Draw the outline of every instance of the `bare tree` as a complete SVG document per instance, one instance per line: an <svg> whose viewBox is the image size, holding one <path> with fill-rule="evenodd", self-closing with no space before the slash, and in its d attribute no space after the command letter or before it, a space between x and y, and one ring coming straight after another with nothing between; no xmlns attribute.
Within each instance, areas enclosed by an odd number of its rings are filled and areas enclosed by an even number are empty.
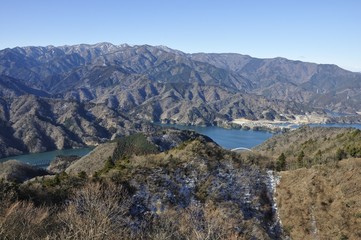
<svg viewBox="0 0 361 240"><path fill-rule="evenodd" d="M129 206L130 206L130 202L127 191L123 187L115 185L114 183L91 183L83 188L75 192L73 196L67 205L66 210L58 215L62 226L59 232L52 238L61 239L87 239L91 240L106 239L119 239L119 237L129 235L129 227L127 227Z"/></svg>
<svg viewBox="0 0 361 240"><path fill-rule="evenodd" d="M34 239L40 239L44 238L47 234L46 230L50 223L49 219L50 213L49 208L45 207L35 207L32 202L20 201L16 201L16 202L7 204L3 202L3 206L6 207L2 209L0 219L0 239L15 239L19 240Z"/></svg>

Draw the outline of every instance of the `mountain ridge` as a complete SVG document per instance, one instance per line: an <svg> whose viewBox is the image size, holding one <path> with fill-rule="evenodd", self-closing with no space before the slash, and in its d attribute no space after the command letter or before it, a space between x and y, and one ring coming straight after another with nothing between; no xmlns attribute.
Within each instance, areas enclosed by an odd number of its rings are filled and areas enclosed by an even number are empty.
<svg viewBox="0 0 361 240"><path fill-rule="evenodd" d="M169 65L180 64L194 69L198 64L203 70L210 72L219 72L222 76L222 80L235 78L238 84L243 83L247 85L236 86L234 82L223 83L224 86L239 90L244 89L249 92L275 98L274 88L279 86L273 86L278 82L297 85L297 90L304 90L313 94L326 93L334 90L341 91L348 87L341 84L346 78L346 85L356 83L356 87L360 89L360 75L356 73L342 69L335 65L327 64L319 64L290 60L278 57L262 59L236 53L186 53L163 46L137 45L132 46L127 44L115 45L108 43L84 44L55 47L51 46L45 47L31 47L7 49L0 51L0 72L15 78L22 74L13 74L7 67L5 53L10 54L19 63L26 62L25 71L37 64L50 64L53 69L49 73L46 66L38 66L44 70L40 73L38 69L32 69L34 75L37 71L44 76L66 73L70 73L69 64L73 64L72 68L91 65L96 66L121 66L134 71L138 74L145 74L152 79L162 80L163 74L172 70ZM173 81L186 80L181 78L177 80L170 76ZM29 81L40 76L28 77ZM208 76L217 81L217 76ZM189 79L198 80L188 74ZM298 100L290 99L286 96L283 100ZM26 77L20 77L23 81ZM336 78L331 77L336 74ZM322 89L325 84L326 89ZM188 70L184 68L183 72ZM290 86L286 88L290 90Z"/></svg>
<svg viewBox="0 0 361 240"><path fill-rule="evenodd" d="M115 44L110 42L106 42L90 43L68 44L55 46L50 44L45 46L40 45L34 46L36 45L31 45L11 47L0 49L0 51L7 50L15 49L19 48L19 49L42 48L46 48L50 49L53 48L57 48L70 49L76 47L93 47L91 48L101 47L105 45L122 48L125 47L131 47L148 46L158 48L172 52L177 52L188 55L200 55L204 54L209 55L230 55L241 56L246 58L250 58L262 60L266 60L283 59L288 61L306 63L306 64L325 65L330 65L335 66L349 72L356 73L361 73L360 71L356 71L345 69L336 64L332 63L318 63L310 61L304 61L297 59L293 59L285 57L280 56L270 57L252 57L252 55L235 52L191 52L185 52L181 50L163 45L138 44L131 44L125 43Z"/></svg>
<svg viewBox="0 0 361 240"><path fill-rule="evenodd" d="M230 53L224 54L186 53L163 46L139 45L114 45L110 43L100 43L92 45L82 44L69 46L25 47L0 50L0 97L4 103L0 117L6 126L6 136L14 136L14 142L22 142L22 146L11 146L15 149L26 149L30 151L49 150L63 146L73 147L83 143L96 144L105 140L149 127L144 121L202 125L230 126L231 121L238 118L277 120L293 119L297 115L320 114L326 116L328 112L339 112L353 115L352 122L361 121L357 113L361 111L361 75L344 70L334 65L320 65L289 60L284 58L258 59L245 55ZM59 137L51 136L53 128L67 136L66 139L77 139L73 144L65 144L58 142ZM31 129L32 134L39 137L31 147L23 133ZM20 115L16 103L24 103L27 107L27 114ZM59 114L62 105L72 106L69 114L65 113ZM41 142L52 143L50 147L41 148ZM46 107L38 102L49 102ZM349 121L334 118L331 121Z"/></svg>

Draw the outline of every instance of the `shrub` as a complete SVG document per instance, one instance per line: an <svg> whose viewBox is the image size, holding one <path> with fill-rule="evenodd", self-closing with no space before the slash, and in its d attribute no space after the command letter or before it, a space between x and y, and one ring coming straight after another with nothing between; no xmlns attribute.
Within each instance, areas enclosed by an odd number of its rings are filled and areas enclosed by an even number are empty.
<svg viewBox="0 0 361 240"><path fill-rule="evenodd" d="M144 134L140 133L122 138L117 141L117 146L115 150L114 151L112 159L114 160L118 160L132 155L142 155L154 153L158 153L159 151L156 146L149 142Z"/></svg>
<svg viewBox="0 0 361 240"><path fill-rule="evenodd" d="M129 211L130 203L129 196L123 187L116 185L113 183L90 183L74 193L69 202L64 212L59 213L59 219L62 224L59 232L53 235L51 239L117 239L116 235L124 237L128 235L129 228L127 226L127 215Z"/></svg>
<svg viewBox="0 0 361 240"><path fill-rule="evenodd" d="M280 153L282 154L277 158L276 163L276 170L279 171L285 170L286 166L286 158L284 153Z"/></svg>
<svg viewBox="0 0 361 240"><path fill-rule="evenodd" d="M297 157L297 163L298 167L303 167L304 163L303 165L303 160L305 156L304 151L302 150Z"/></svg>
<svg viewBox="0 0 361 240"><path fill-rule="evenodd" d="M342 149L338 148L336 152L336 160L341 160L347 157L347 153Z"/></svg>
<svg viewBox="0 0 361 240"><path fill-rule="evenodd" d="M25 201L17 201L13 203L8 203L6 207L1 211L0 220L0 239L43 239L47 236L47 231L51 225L49 208L43 207L35 207L33 203Z"/></svg>

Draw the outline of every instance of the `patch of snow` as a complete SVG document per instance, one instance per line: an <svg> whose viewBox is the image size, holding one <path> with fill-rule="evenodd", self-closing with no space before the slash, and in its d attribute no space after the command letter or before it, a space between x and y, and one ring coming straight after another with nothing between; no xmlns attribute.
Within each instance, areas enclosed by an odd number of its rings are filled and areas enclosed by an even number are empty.
<svg viewBox="0 0 361 240"><path fill-rule="evenodd" d="M274 229L274 231L281 231L282 233L282 223L280 218L279 215L276 198L275 196L276 192L276 188L280 181L280 176L275 173L274 171L270 170L268 170L267 172L268 180L267 185L270 195L271 193L272 199L272 208L275 218L273 225L272 224L271 229Z"/></svg>
<svg viewBox="0 0 361 240"><path fill-rule="evenodd" d="M311 209L311 221L312 233L315 240L319 239L318 237L318 233L317 224L314 213L314 206L312 206Z"/></svg>

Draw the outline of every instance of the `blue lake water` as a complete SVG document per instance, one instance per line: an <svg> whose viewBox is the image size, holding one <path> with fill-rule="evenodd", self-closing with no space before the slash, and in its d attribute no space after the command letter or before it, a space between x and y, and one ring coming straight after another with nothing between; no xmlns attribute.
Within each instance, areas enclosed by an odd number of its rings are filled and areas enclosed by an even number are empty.
<svg viewBox="0 0 361 240"><path fill-rule="evenodd" d="M237 147L251 148L256 146L262 143L269 138L273 136L273 134L269 132L263 131L257 131L237 129L226 129L218 127L208 127L190 126L178 125L166 124L162 124L162 126L174 127L180 129L194 130L199 133L207 136L213 139L217 143L224 148L228 149L239 148Z"/></svg>
<svg viewBox="0 0 361 240"><path fill-rule="evenodd" d="M0 162L5 162L5 161L13 159L28 163L35 166L44 167L48 166L50 162L56 158L56 156L61 155L68 156L72 155L83 156L89 153L93 148L81 148L77 149L74 149L58 150L39 153L33 153L10 157L0 159Z"/></svg>
<svg viewBox="0 0 361 240"><path fill-rule="evenodd" d="M180 129L184 129L193 130L199 133L207 136L213 139L217 143L221 146L227 149L231 149L241 147L248 148L252 148L262 143L266 140L273 136L274 134L269 132L263 131L257 131L237 129L226 129L218 127L208 127L190 126L180 125L166 124L162 124L162 126L174 127ZM75 149L59 150L40 153L27 154L11 157L4 158L0 159L0 163L11 159L14 159L38 166L45 167L53 160L59 155L66 155L64 156L74 155L83 156L90 152L94 148L83 148L79 149ZM361 129L361 124L313 124L309 126L336 127L351 127Z"/></svg>
<svg viewBox="0 0 361 240"><path fill-rule="evenodd" d="M262 143L274 135L274 134L269 132L263 131L257 131L237 129L227 129L216 127L207 127L191 126L168 124L160 124L163 126L174 127L180 129L186 129L193 130L199 133L207 136L213 139L217 143L221 146L227 149L231 149L241 147L252 148ZM311 124L308 126L315 127L351 127L361 129L361 124ZM300 127L296 125L292 128L297 128Z"/></svg>

